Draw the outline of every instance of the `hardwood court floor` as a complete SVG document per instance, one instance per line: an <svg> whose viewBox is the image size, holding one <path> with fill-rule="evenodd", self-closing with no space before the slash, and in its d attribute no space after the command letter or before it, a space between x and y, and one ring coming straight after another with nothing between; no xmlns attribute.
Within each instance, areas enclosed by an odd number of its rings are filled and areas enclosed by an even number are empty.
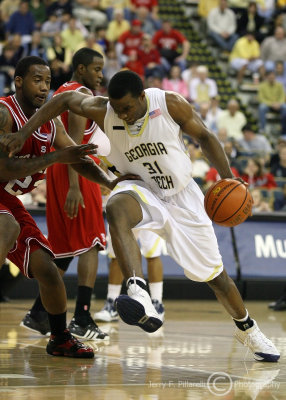
<svg viewBox="0 0 286 400"><path fill-rule="evenodd" d="M245 400L286 400L286 312L275 312L268 310L266 302L250 302L246 304L251 316L255 317L264 333L272 340L281 352L281 360L277 363L259 363L254 361L250 352L233 338L234 324L216 301L165 301L166 313L166 321L158 335L149 335L135 327L131 327L123 323L101 324L101 328L110 332L110 344L98 344L95 358L88 361L49 356L44 351L48 339L22 328L19 324L32 302L14 300L9 303L0 305L0 400L7 400L143 400L198 400L202 399ZM92 304L93 312L101 308L103 301ZM74 301L69 301L69 310L68 317L71 319Z"/></svg>

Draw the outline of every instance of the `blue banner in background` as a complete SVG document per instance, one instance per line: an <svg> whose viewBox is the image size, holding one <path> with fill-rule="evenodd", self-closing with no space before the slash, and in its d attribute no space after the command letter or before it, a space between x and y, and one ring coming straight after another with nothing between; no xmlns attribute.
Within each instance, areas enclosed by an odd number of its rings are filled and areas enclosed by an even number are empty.
<svg viewBox="0 0 286 400"><path fill-rule="evenodd" d="M214 226L225 268L230 276L234 278L236 277L236 265L234 255L230 228L227 228L216 225ZM166 248L164 245L162 257L161 255L164 268L164 277L184 277L184 273L182 268L170 257L167 254ZM108 270L109 260L105 251L99 252L98 276L108 276ZM32 215L39 228L46 237L47 233L46 219L45 215ZM77 274L77 256L71 263L67 272L66 275L70 275ZM143 269L145 276L147 272L147 268L146 261L143 256Z"/></svg>
<svg viewBox="0 0 286 400"><path fill-rule="evenodd" d="M234 228L235 237L238 251L241 269L241 278L253 277L264 278L270 277L273 278L278 278L282 277L286 281L286 222L260 221L247 221Z"/></svg>

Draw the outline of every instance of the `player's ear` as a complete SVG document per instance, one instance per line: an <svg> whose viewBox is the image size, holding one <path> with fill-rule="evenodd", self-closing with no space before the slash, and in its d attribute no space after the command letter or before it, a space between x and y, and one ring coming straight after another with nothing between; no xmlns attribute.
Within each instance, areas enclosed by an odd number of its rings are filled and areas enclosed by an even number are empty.
<svg viewBox="0 0 286 400"><path fill-rule="evenodd" d="M140 95L139 98L140 96L140 100L143 100L145 97L145 91L143 90Z"/></svg>
<svg viewBox="0 0 286 400"><path fill-rule="evenodd" d="M21 88L23 83L23 78L19 76L16 76L14 80L15 85L17 88Z"/></svg>

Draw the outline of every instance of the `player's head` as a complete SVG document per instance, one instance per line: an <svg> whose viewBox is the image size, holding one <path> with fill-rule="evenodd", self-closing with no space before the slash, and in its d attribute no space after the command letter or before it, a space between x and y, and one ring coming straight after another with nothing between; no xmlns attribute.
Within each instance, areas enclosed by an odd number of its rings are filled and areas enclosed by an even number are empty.
<svg viewBox="0 0 286 400"><path fill-rule="evenodd" d="M72 65L74 73L74 77L91 90L95 90L100 84L103 78L102 70L104 65L104 60L102 54L96 51L86 47L84 47L77 51L74 55L72 59Z"/></svg>
<svg viewBox="0 0 286 400"><path fill-rule="evenodd" d="M21 59L17 64L15 69L14 78L16 90L16 95L21 98L27 107L33 108L37 108L44 104L46 100L49 93L50 87L51 77L51 73L50 69L48 65L44 60L39 57L33 56L29 56Z"/></svg>
<svg viewBox="0 0 286 400"><path fill-rule="evenodd" d="M142 80L139 75L133 72L128 70L124 70L117 73L112 77L109 83L108 88L108 94L110 101L111 105L118 117L124 120L129 124L133 123L138 119L142 117L146 111L146 101L144 89Z"/></svg>

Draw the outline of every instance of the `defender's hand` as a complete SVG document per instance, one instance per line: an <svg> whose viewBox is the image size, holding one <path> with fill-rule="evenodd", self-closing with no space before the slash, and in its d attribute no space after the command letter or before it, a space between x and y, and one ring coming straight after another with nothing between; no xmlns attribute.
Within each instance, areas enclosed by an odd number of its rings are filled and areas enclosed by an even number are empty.
<svg viewBox="0 0 286 400"><path fill-rule="evenodd" d="M27 139L27 136L22 132L15 132L13 133L9 133L1 135L0 136L0 149L5 152L9 154L9 158L13 157L16 154L21 150L24 144Z"/></svg>
<svg viewBox="0 0 286 400"><path fill-rule="evenodd" d="M99 146L92 144L83 144L85 145L81 145L69 146L63 149L58 150L54 153L56 153L57 162L60 163L66 164L83 163L94 163L94 161L87 155L93 155L97 153L97 147Z"/></svg>

